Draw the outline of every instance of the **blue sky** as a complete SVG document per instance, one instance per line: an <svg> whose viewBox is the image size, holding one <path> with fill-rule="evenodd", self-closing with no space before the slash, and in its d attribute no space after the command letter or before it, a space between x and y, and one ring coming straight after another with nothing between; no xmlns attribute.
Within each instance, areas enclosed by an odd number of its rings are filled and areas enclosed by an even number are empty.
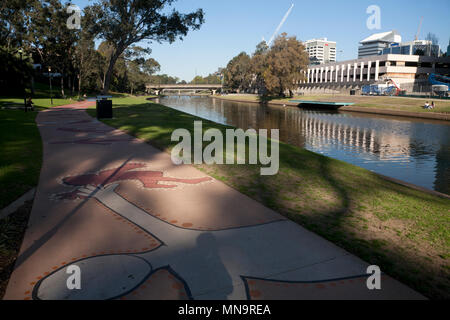
<svg viewBox="0 0 450 320"><path fill-rule="evenodd" d="M189 12L199 8L204 8L206 21L199 31L191 32L184 40L169 44L151 43L150 47L153 51L152 55L162 66L161 72L189 81L196 75L205 76L226 65L231 58L243 51L251 53L263 37L268 40L293 2L295 7L280 32L285 32L302 40L324 37L337 42L338 50L338 60L354 59L357 55L358 42L371 34L396 29L402 36L404 41L413 41L422 16L424 18L420 38L424 39L429 31L435 33L439 39L442 51L446 51L450 37L450 0L415 1L401 0L390 1L380 0L321 0L315 1L291 0L180 0L175 5L176 9L182 12ZM371 5L378 5L381 9L381 30L368 30L366 26L368 15L365 10ZM72 0L73 3L83 7L92 1L84 0Z"/></svg>

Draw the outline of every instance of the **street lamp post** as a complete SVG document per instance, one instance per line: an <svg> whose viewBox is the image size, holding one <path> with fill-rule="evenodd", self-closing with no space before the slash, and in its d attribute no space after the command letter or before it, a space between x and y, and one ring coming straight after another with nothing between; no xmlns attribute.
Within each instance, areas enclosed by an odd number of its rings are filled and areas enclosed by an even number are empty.
<svg viewBox="0 0 450 320"><path fill-rule="evenodd" d="M51 67L48 67L49 76L50 92L51 104L53 107L53 98L52 89L51 74Z"/></svg>
<svg viewBox="0 0 450 320"><path fill-rule="evenodd" d="M21 78L21 83L23 91L24 99L24 109L26 113L27 111L27 106L26 95L25 82L22 76ZM23 58L23 50L21 49L19 49L18 52L20 56L20 60L22 64Z"/></svg>

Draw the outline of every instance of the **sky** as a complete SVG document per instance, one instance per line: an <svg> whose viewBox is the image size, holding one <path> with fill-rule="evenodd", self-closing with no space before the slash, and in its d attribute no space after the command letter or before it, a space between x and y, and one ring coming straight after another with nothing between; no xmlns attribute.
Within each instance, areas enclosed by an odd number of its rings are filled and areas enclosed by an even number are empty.
<svg viewBox="0 0 450 320"><path fill-rule="evenodd" d="M405 42L414 40L422 16L423 22L419 38L424 40L429 31L437 35L441 48L445 53L450 39L450 0L431 0L427 1L397 0L393 1L377 0L320 0L316 1L294 0L178 0L174 6L179 12L188 13L202 7L205 13L205 21L200 30L190 32L184 40L169 44L151 43L147 45L152 49L152 57L161 64L161 74L167 74L188 81L192 80L196 75L206 76L227 65L228 61L241 52L253 53L257 44L264 39L269 40L291 5L294 4L294 8L280 31L303 41L324 37L337 42L338 61L348 60L357 58L358 42L374 33L397 30ZM381 30L368 30L366 22L370 15L365 12L370 5L378 5L381 10ZM93 0L72 0L71 2L83 8Z"/></svg>

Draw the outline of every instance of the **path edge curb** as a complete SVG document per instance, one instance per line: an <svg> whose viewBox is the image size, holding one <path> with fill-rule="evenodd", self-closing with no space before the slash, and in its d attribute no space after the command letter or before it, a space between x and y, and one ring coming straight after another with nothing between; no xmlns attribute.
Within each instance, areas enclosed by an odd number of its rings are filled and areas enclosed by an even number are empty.
<svg viewBox="0 0 450 320"><path fill-rule="evenodd" d="M0 219L2 219L6 218L16 211L23 205L24 205L26 201L28 201L32 200L35 196L36 191L36 187L34 187L17 199L11 203L6 207L0 210Z"/></svg>

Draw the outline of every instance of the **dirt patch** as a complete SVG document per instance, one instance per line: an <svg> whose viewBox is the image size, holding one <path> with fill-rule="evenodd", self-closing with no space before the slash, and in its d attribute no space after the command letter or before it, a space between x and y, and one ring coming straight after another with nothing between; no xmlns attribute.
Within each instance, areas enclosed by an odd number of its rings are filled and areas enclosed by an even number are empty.
<svg viewBox="0 0 450 320"><path fill-rule="evenodd" d="M29 200L15 212L3 219L0 219L0 299L2 299L5 293L11 273L13 272L15 262L17 258L21 245L28 223L29 218L32 208L33 200Z"/></svg>

